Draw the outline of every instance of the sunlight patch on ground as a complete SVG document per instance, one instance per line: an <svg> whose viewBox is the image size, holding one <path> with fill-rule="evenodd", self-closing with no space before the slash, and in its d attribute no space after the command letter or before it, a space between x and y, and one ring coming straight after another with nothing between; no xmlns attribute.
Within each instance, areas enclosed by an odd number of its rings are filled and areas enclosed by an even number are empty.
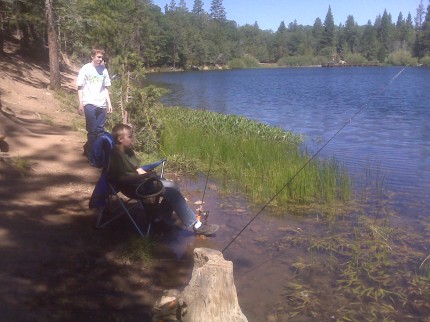
<svg viewBox="0 0 430 322"><path fill-rule="evenodd" d="M0 228L0 247L12 247L17 246L15 242L11 240L9 231L3 228Z"/></svg>

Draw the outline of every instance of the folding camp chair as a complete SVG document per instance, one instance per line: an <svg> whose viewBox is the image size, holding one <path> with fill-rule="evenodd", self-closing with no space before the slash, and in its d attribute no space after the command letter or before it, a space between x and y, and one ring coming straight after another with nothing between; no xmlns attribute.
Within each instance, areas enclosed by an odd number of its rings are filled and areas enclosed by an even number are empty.
<svg viewBox="0 0 430 322"><path fill-rule="evenodd" d="M144 181L133 191L121 189L118 185L109 178L107 172L103 170L94 190L93 194L90 200L90 208L98 208L98 216L96 226L97 230L103 228L117 219L123 216L127 217L131 222L141 237L145 236L138 224L135 217L143 215L148 223L146 232L146 236L149 236L152 225L156 218L158 209L164 190L162 183L156 178L150 178ZM166 160L162 160L142 167L145 171L153 169L161 165L161 171L160 178L164 177L164 168ZM142 185L152 186L153 190L143 195L140 193ZM139 214L134 215L132 211L135 208L139 208Z"/></svg>

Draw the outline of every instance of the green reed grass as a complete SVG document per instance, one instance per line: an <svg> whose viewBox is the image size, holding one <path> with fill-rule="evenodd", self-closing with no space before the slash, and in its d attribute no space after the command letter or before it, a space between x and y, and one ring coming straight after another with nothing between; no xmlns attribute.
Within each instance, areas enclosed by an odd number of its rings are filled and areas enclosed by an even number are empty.
<svg viewBox="0 0 430 322"><path fill-rule="evenodd" d="M299 149L304 137L239 116L221 114L207 111L178 108L164 108L162 112L165 127L162 132L161 148L166 155L180 156L191 162L203 162L208 166L212 161L212 168L211 175L224 182L229 182L228 186L238 188L246 192L253 202L259 203L269 200L274 194L283 189L273 205L284 205L288 203L307 204L318 202L331 202L349 199L351 192L351 181L345 169L335 160L322 160L314 159L294 178L296 174L311 157ZM290 183L285 185L293 178Z"/></svg>
<svg viewBox="0 0 430 322"><path fill-rule="evenodd" d="M290 318L298 315L302 319L308 317L311 309L315 314L311 320L326 321L327 314L334 315L337 321L424 321L430 313L430 305L428 301L430 294L430 267L423 267L428 256L427 249L428 232L415 232L413 228L403 224L401 228L389 222L387 215L377 220L374 215L380 213L378 208L372 212L364 212L339 221L336 229L327 229L331 223L325 221L311 224L326 227L315 231L310 225L301 231L289 231L276 246L279 249L294 253L297 247L304 249L309 255L291 260L290 271L295 274L295 279L285 285L284 302L280 303L278 309L287 312ZM313 310L305 300L304 295L308 297L313 295L312 301ZM334 291L330 297L320 296L334 287ZM314 231L311 236L306 231ZM313 257L318 257L318 261L313 261Z"/></svg>

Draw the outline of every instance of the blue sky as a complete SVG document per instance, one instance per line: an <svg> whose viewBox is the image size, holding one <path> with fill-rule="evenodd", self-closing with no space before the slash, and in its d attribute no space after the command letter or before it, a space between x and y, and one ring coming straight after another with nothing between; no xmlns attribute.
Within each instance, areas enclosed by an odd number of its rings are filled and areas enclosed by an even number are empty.
<svg viewBox="0 0 430 322"><path fill-rule="evenodd" d="M300 24L305 25L313 25L316 18L320 18L323 23L330 4L333 16L336 25L345 23L348 15L353 15L356 22L360 25L367 24L369 19L373 23L378 14L382 15L385 9L391 14L393 22L397 22L398 15L401 11L405 19L410 11L413 20L416 15L416 10L420 3L420 0L333 0L329 1L323 0L224 0L223 5L227 14L227 19L236 21L239 25L252 24L257 21L260 29L271 29L276 32L282 20L287 25L295 20ZM170 3L170 0L153 0L154 4L160 6L163 13L165 5ZM203 0L204 4L204 9L209 13L211 0ZM186 0L188 9L191 10L195 0ZM426 10L429 1L428 0L422 1ZM176 0L177 5L180 0Z"/></svg>

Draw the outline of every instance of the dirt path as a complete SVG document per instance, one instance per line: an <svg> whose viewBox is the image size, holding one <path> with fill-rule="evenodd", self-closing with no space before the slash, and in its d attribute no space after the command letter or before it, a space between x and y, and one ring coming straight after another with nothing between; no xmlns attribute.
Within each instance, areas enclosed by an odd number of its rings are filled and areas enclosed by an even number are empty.
<svg viewBox="0 0 430 322"><path fill-rule="evenodd" d="M46 66L30 63L16 55L9 54L5 57L0 57L0 135L6 135L1 143L0 164L0 259L2 268L0 272L0 321L148 321L152 305L163 289L177 286L179 279L187 279L192 265L186 260L175 263L175 278L167 278L170 274L164 262L172 260L172 255L160 248L157 253L158 258L151 267L122 263L118 254L129 238L135 234L128 223L120 223L123 227L108 227L103 230L94 230L95 213L88 208L88 200L98 175L97 169L91 168L82 154L83 133L71 131L72 119L79 116L64 109L47 88L49 81ZM63 74L62 82L68 90L74 91L74 71L69 71ZM23 177L11 164L11 160L26 160L23 164L31 167Z"/></svg>

